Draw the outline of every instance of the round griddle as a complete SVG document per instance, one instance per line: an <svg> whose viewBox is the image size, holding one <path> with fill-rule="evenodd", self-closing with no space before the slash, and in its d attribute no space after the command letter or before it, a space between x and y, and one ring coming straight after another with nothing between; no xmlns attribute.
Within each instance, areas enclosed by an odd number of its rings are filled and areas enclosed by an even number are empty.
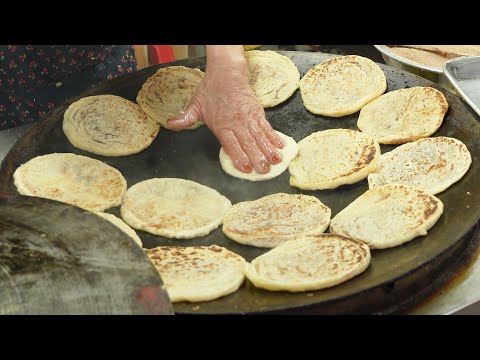
<svg viewBox="0 0 480 360"><path fill-rule="evenodd" d="M173 308L157 272L139 246L118 228L94 214L76 207L45 199L24 196L6 197L0 196L0 314L173 314Z"/></svg>
<svg viewBox="0 0 480 360"><path fill-rule="evenodd" d="M458 97L440 88L451 105L442 126L435 134L454 137L464 142L474 157L472 165L465 178L437 196L445 203L445 211L438 222L425 237L420 237L404 245L390 249L373 251L371 265L364 273L341 285L318 291L297 293L273 292L257 289L248 281L235 293L214 301L193 304L187 303L174 304L175 313L259 313L283 311L309 311L313 309L318 313L367 313L390 307L424 288L439 276L468 244L470 240L469 231L480 217L480 195L476 182L480 175L479 158L480 127L478 116ZM173 132L162 128L157 138L150 147L138 154L122 157L103 157L77 149L69 143L62 130L63 113L70 104L81 97L102 94L115 94L134 101L143 83L162 66L154 66L104 83L57 108L21 138L6 157L0 170L0 191L16 193L12 176L18 166L36 156L56 152L70 152L98 159L120 170L130 186L147 179L157 177L174 177L188 179L212 187L235 203L255 199L278 192L307 194L315 196L332 209L332 217L368 189L367 180L332 190L304 191L289 186L289 171L274 179L262 182L251 182L234 178L223 172L218 159L220 145L206 126L191 131ZM329 118L311 114L304 107L298 90L288 101L266 111L268 119L274 128L294 138L297 142L314 132L334 128L356 129L358 113L340 118ZM242 255L249 261L268 250L239 244L225 237L219 227L206 236L188 240L168 239L137 231L147 248L163 245L177 245L184 246L217 244ZM389 91L412 86L436 86L425 79L380 64L387 78ZM281 52L296 63L302 76L312 67L332 56L318 53ZM205 58L178 61L172 65L181 65L205 69ZM392 150L395 146L382 146L382 153ZM109 212L119 215L119 208L114 208ZM53 225L57 220L52 216L50 221Z"/></svg>

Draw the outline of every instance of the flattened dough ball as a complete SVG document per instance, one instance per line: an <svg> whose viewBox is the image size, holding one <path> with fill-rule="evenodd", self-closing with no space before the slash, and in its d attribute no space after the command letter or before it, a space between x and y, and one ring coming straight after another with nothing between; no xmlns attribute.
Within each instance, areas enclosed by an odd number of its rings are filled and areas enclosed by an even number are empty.
<svg viewBox="0 0 480 360"><path fill-rule="evenodd" d="M222 148L220 149L219 158L221 166L226 173L234 177L251 181L260 181L269 180L282 174L288 167L290 163L297 155L299 150L298 145L293 138L276 131L279 136L284 140L285 144L284 148L275 150L283 157L281 162L277 164L271 164L269 173L263 174L259 174L254 169L249 173L245 173L237 169L231 159Z"/></svg>

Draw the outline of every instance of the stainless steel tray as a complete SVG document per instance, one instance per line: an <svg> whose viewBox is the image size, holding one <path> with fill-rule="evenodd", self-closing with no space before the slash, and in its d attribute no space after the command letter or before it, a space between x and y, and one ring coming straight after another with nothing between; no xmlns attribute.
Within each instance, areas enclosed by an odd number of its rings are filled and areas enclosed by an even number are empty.
<svg viewBox="0 0 480 360"><path fill-rule="evenodd" d="M442 69L436 68L421 64L400 56L391 51L389 47L385 45L374 45L375 48L381 53L384 60L387 65L395 67L399 69L407 71L420 76L436 83L451 91L454 89L444 74Z"/></svg>
<svg viewBox="0 0 480 360"><path fill-rule="evenodd" d="M480 57L463 57L461 58L451 60L446 63L444 69L444 73L454 88L459 94L472 108L476 113L480 115Z"/></svg>

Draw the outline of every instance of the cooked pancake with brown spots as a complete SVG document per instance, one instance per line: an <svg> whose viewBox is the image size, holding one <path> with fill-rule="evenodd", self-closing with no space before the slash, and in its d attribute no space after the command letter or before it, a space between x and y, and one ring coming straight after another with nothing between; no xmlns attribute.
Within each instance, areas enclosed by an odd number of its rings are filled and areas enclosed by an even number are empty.
<svg viewBox="0 0 480 360"><path fill-rule="evenodd" d="M231 239L240 243L259 247L272 248L290 240L306 235L315 235L323 233L329 225L331 210L315 197L301 194L293 194L279 193L264 197L254 201L246 201L235 204L227 211L223 223L223 232Z"/></svg>
<svg viewBox="0 0 480 360"><path fill-rule="evenodd" d="M145 82L138 94L136 100L140 107L148 116L157 121L160 125L165 126L168 120L186 109L198 86L204 77L204 73L198 69L194 69L182 66L171 66L160 69ZM198 121L187 129L195 129L205 123Z"/></svg>
<svg viewBox="0 0 480 360"><path fill-rule="evenodd" d="M54 153L33 158L18 168L13 175L15 185L19 193L23 195L42 197L74 205L94 212L103 211L119 204L127 188L127 182L118 170L98 160L70 153Z"/></svg>
<svg viewBox="0 0 480 360"><path fill-rule="evenodd" d="M110 95L99 95L83 98L71 104L64 114L63 130L70 143L80 149L96 154L106 156L123 156L137 153L148 147L156 137L160 129L159 123L147 117L137 104L118 96Z"/></svg>
<svg viewBox="0 0 480 360"><path fill-rule="evenodd" d="M386 78L381 68L370 59L355 55L350 55L332 58L310 69L300 81L300 89L304 105L311 113L333 117L339 117L355 113L368 103L384 93L387 88Z"/></svg>
<svg viewBox="0 0 480 360"><path fill-rule="evenodd" d="M416 188L404 185L387 185L367 191L344 209L333 218L330 225L330 232L364 242L372 249L383 249L401 245L417 237L426 235L428 230L437 222L443 212L443 203L436 197Z"/></svg>
<svg viewBox="0 0 480 360"><path fill-rule="evenodd" d="M145 250L148 256L161 276L171 301L176 302L186 301L193 302L210 301L235 292L244 281L244 268L246 261L240 256L222 247L213 245L211 246L195 246L191 247L169 246L163 246Z"/></svg>
<svg viewBox="0 0 480 360"><path fill-rule="evenodd" d="M264 108L273 107L287 100L298 88L300 79L300 74L295 64L287 57L279 54L273 51L265 51L253 50L245 53L245 55L249 71L249 83L256 97Z"/></svg>
<svg viewBox="0 0 480 360"><path fill-rule="evenodd" d="M306 190L334 189L341 185L355 183L367 177L369 173L375 170L380 154L380 146L374 139L367 135L357 131L346 129L334 129L313 133L299 142L299 152L297 156L289 165L290 179L290 185Z"/></svg>
<svg viewBox="0 0 480 360"><path fill-rule="evenodd" d="M121 214L124 221L135 229L143 230L153 234L171 238L186 239L206 235L222 224L225 213L231 206L231 202L215 190L201 184L188 180L173 178L154 178L137 183L128 189L122 201Z"/></svg>
<svg viewBox="0 0 480 360"><path fill-rule="evenodd" d="M383 95L371 102L361 109L357 125L360 130L373 137L381 144L401 144L430 136L441 126L444 117L448 109L448 103L442 92L430 87L412 87L412 88L396 90Z"/></svg>
<svg viewBox="0 0 480 360"><path fill-rule="evenodd" d="M377 169L368 176L369 187L372 188L389 184L404 184L420 188L433 195L442 192L461 179L467 172L472 162L472 158L470 153L465 144L456 139L447 137L435 137L423 139L410 143L402 145L391 151L382 155L379 160Z"/></svg>
<svg viewBox="0 0 480 360"><path fill-rule="evenodd" d="M245 276L257 287L274 291L285 291L296 292L317 290L337 285L350 279L366 270L370 262L370 254L369 247L364 243L341 236L329 234L321 235L308 235L284 243L255 259L246 266Z"/></svg>

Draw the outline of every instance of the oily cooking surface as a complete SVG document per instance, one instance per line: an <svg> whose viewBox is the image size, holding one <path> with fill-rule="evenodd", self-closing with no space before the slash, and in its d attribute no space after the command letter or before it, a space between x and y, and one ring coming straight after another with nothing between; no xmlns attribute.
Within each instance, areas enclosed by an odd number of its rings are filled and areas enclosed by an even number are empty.
<svg viewBox="0 0 480 360"><path fill-rule="evenodd" d="M291 294L283 292L269 292L256 289L247 281L236 293L211 302L196 304L180 303L175 305L176 312L205 313L237 313L271 311L317 304L330 300L336 300L391 281L426 263L455 244L480 219L480 194L477 183L480 173L478 149L480 145L480 127L477 116L461 99L443 90L450 106L441 128L433 135L454 137L464 142L472 153L473 163L464 178L438 196L445 206L444 214L426 237L416 239L400 247L385 250L373 251L370 267L356 278L332 288L310 293ZM303 191L289 185L289 173L285 172L277 178L262 182L251 182L234 178L224 173L218 160L220 145L205 126L192 131L176 133L163 129L150 147L141 153L121 158L109 158L87 153L71 146L60 128L64 110L78 97L54 111L20 140L5 159L0 170L0 191L16 193L12 177L14 170L22 163L38 155L54 152L71 152L99 159L120 170L127 180L129 186L153 177L180 177L212 187L235 203L255 199L278 192L299 193L316 196L332 210L332 218L341 210L368 189L367 180L333 190ZM329 118L311 114L304 107L298 90L290 99L274 108L266 109L267 117L275 129L292 137L298 142L313 132L336 128L356 129L358 113L340 118ZM81 96L109 93L122 96L133 101L145 80L160 67L152 67L110 82ZM227 238L219 227L204 237L188 240L188 245L219 245L237 253L249 261L268 250L239 244ZM427 80L380 64L387 78L388 91L414 86L436 86ZM302 76L312 67L330 56L318 53L284 52L297 66ZM147 248L162 245L186 245L186 240L166 239L137 231ZM204 58L177 62L177 64L204 69ZM382 153L395 147L381 145ZM118 208L108 211L118 215Z"/></svg>

